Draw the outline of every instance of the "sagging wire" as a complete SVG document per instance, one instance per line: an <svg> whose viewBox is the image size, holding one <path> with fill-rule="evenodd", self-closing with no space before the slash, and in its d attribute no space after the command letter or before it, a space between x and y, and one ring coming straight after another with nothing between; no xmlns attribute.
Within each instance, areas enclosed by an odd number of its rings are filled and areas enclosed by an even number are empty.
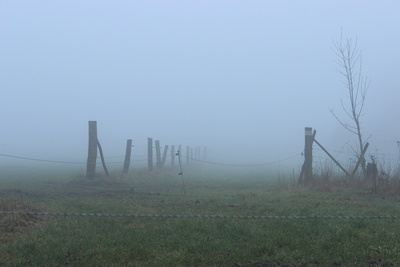
<svg viewBox="0 0 400 267"><path fill-rule="evenodd" d="M181 175L182 179L182 183L185 197L186 195L186 190L184 182L183 173L182 169L181 158L180 152L178 149L175 155L178 156L179 165L180 167L180 171L179 175Z"/></svg>

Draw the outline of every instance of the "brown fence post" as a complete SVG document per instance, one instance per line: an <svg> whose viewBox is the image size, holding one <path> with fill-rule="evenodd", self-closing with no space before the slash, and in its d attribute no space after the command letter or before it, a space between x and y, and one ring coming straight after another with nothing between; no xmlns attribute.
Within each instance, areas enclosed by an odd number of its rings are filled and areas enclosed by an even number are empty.
<svg viewBox="0 0 400 267"><path fill-rule="evenodd" d="M198 160L201 160L202 155L201 151L202 153L201 146L199 146L198 149Z"/></svg>
<svg viewBox="0 0 400 267"><path fill-rule="evenodd" d="M186 164L189 164L189 157L190 159L189 150L189 146L187 146L186 149Z"/></svg>
<svg viewBox="0 0 400 267"><path fill-rule="evenodd" d="M205 160L207 160L207 147L205 146L204 145L203 150L202 159Z"/></svg>
<svg viewBox="0 0 400 267"><path fill-rule="evenodd" d="M126 151L124 163L122 174L123 173L125 174L128 173L130 164L131 152L132 144L132 140L128 138L126 146Z"/></svg>
<svg viewBox="0 0 400 267"><path fill-rule="evenodd" d="M156 167L159 168L163 165L160 164L162 164L161 153L160 148L160 144L159 140L155 140L156 157Z"/></svg>
<svg viewBox="0 0 400 267"><path fill-rule="evenodd" d="M110 176L108 170L106 166L104 157L101 145L98 139L97 140L97 144L99 151L103 168L108 178L110 178Z"/></svg>
<svg viewBox="0 0 400 267"><path fill-rule="evenodd" d="M171 166L173 167L174 166L175 154L175 147L173 144L171 147Z"/></svg>
<svg viewBox="0 0 400 267"><path fill-rule="evenodd" d="M305 127L305 148L304 155L305 159L304 166L304 181L307 185L312 179L313 174L312 169L312 153L313 135L312 128L310 127Z"/></svg>
<svg viewBox="0 0 400 267"><path fill-rule="evenodd" d="M148 170L151 171L153 170L153 140L152 138L148 138Z"/></svg>
<svg viewBox="0 0 400 267"><path fill-rule="evenodd" d="M163 155L161 163L161 167L164 167L167 155L168 147L170 146L166 145L164 148Z"/></svg>
<svg viewBox="0 0 400 267"><path fill-rule="evenodd" d="M89 142L88 149L87 168L86 177L92 180L95 176L96 163L97 155L97 122L95 121L89 121Z"/></svg>

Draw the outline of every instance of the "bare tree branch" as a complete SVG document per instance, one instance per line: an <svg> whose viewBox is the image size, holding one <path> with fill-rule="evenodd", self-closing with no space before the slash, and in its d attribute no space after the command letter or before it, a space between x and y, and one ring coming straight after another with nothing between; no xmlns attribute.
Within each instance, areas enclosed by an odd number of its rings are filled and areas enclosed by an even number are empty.
<svg viewBox="0 0 400 267"><path fill-rule="evenodd" d="M330 111L335 118L344 128L358 137L358 149L354 152L360 157L364 146L360 117L361 118L363 114L363 110L368 89L371 81L366 77L362 77L362 56L361 52L358 48L358 42L357 37L354 43L350 37L343 41L343 36L341 32L340 41L333 41L333 50L337 58L335 62L339 67L338 71L344 78L343 82L347 90L349 101L349 107L347 109L341 98L341 106L346 115L351 119L352 123L349 124L341 120L332 109ZM364 172L365 170L365 158L362 159L361 165Z"/></svg>

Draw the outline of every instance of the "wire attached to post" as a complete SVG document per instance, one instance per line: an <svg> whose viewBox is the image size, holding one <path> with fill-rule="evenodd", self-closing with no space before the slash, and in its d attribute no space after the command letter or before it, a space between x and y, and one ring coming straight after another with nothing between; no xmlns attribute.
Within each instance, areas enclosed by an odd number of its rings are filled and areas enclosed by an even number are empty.
<svg viewBox="0 0 400 267"><path fill-rule="evenodd" d="M180 167L180 171L179 175L181 175L182 179L182 183L185 197L186 195L186 190L184 182L183 173L182 169L181 158L180 152L178 149L175 155L178 156L178 159Z"/></svg>

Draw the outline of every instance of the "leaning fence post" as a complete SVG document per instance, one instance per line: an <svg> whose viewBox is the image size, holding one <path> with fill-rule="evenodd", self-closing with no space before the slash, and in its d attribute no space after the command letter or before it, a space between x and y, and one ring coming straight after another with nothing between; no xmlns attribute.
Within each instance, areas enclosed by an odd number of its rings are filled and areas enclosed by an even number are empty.
<svg viewBox="0 0 400 267"><path fill-rule="evenodd" d="M148 170L151 171L153 170L153 140L152 138L148 138Z"/></svg>
<svg viewBox="0 0 400 267"><path fill-rule="evenodd" d="M86 177L92 180L95 176L96 163L97 155L97 122L95 121L89 121L89 142L88 149L87 168Z"/></svg>
<svg viewBox="0 0 400 267"><path fill-rule="evenodd" d="M131 154L132 143L132 139L128 139L127 142L126 147L126 151L124 164L122 173L127 174L129 170Z"/></svg>
<svg viewBox="0 0 400 267"><path fill-rule="evenodd" d="M367 142L364 147L362 151L355 167L351 175L351 177L355 177L354 176L361 162L364 157L364 153L365 155L367 148L368 150L369 143Z"/></svg>
<svg viewBox="0 0 400 267"><path fill-rule="evenodd" d="M163 157L162 155L161 165L159 166L164 167L167 155L168 147L170 146L166 145L164 148Z"/></svg>
<svg viewBox="0 0 400 267"><path fill-rule="evenodd" d="M159 140L155 140L156 157L156 167L159 168L162 166L162 161L161 157L160 144Z"/></svg>
<svg viewBox="0 0 400 267"><path fill-rule="evenodd" d="M175 152L175 145L172 145L171 148L171 155L170 153L171 157L171 166L173 167L174 166Z"/></svg>
<svg viewBox="0 0 400 267"><path fill-rule="evenodd" d="M101 145L98 139L97 140L97 144L99 151L103 168L108 178L110 178L110 176L108 170L106 166L104 157Z"/></svg>

